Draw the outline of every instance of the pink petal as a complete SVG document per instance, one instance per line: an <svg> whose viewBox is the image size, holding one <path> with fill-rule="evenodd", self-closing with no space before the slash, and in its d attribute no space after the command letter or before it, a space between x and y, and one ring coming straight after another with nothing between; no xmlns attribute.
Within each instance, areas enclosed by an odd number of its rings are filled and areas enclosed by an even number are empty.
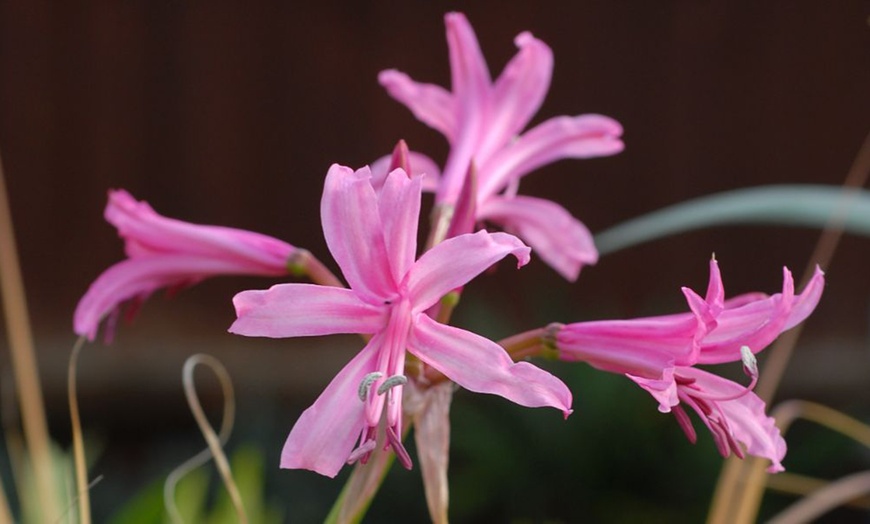
<svg viewBox="0 0 870 524"><path fill-rule="evenodd" d="M622 129L618 122L606 116L590 114L573 117L564 116L551 118L525 133L515 142L499 151L480 166L480 177L479 198L484 198L497 193L513 179L523 176L540 167L561 159L570 158L586 158L613 155L623 150L623 144L620 139Z"/></svg>
<svg viewBox="0 0 870 524"><path fill-rule="evenodd" d="M506 256L513 255L518 259L518 267L528 263L530 249L514 236L504 233L490 233L481 231L474 234L467 234L445 240L423 254L408 273L406 285L413 304L413 312L420 312L435 304L444 295L466 283Z"/></svg>
<svg viewBox="0 0 870 524"><path fill-rule="evenodd" d="M125 239L127 255L131 257L159 254L177 254L219 258L248 268L244 273L275 276L285 274L288 260L295 248L287 243L262 234L226 227L193 224L159 215L145 202L137 201L128 192L121 190L109 191L109 201L105 210L105 218L117 228L120 236Z"/></svg>
<svg viewBox="0 0 870 524"><path fill-rule="evenodd" d="M765 403L754 393L748 392L736 399L716 402L723 414L734 439L746 446L746 451L753 456L768 458L773 463L768 471L774 473L783 470L781 462L786 452L786 444L775 424L774 418L765 415ZM705 371L693 368L679 368L680 375L695 379L695 385L706 394L715 397L733 396L745 391L745 387L734 382Z"/></svg>
<svg viewBox="0 0 870 524"><path fill-rule="evenodd" d="M408 154L411 177L422 177L422 189L426 192L433 192L437 189L440 179L440 168L430 157L414 151L409 151ZM372 185L378 191L382 188L388 174L389 167L392 160L392 155L387 155L379 158L371 164L370 168L372 173Z"/></svg>
<svg viewBox="0 0 870 524"><path fill-rule="evenodd" d="M427 364L433 367L461 386L471 391L498 395L518 404L529 407L549 406L562 410L566 418L571 412L572 396L567 387L559 379L527 362L514 363L502 347L489 340L467 331L438 323L424 314L418 314L408 342L408 350Z"/></svg>
<svg viewBox="0 0 870 524"><path fill-rule="evenodd" d="M462 187L453 204L453 208L446 234L443 238L450 238L473 232L478 223L477 216L477 171L473 164L472 164L463 182Z"/></svg>
<svg viewBox="0 0 870 524"><path fill-rule="evenodd" d="M480 101L486 97L491 84L491 80L486 62L480 49L477 38L471 25L462 13L454 12L445 15L445 22L448 45L452 83L452 93L456 99L464 99Z"/></svg>
<svg viewBox="0 0 870 524"><path fill-rule="evenodd" d="M768 294L761 292L749 292L729 298L724 301L724 309L734 309L755 302L762 301L770 297Z"/></svg>
<svg viewBox="0 0 870 524"><path fill-rule="evenodd" d="M364 404L358 397L358 388L366 374L375 371L375 364L381 339L377 335L335 377L317 399L300 417L292 429L282 451L280 467L291 469L299 468L308 469L333 478L346 463L365 425Z"/></svg>
<svg viewBox="0 0 870 524"><path fill-rule="evenodd" d="M679 404L679 400L677 390L677 386L674 377L674 367L664 369L661 379L653 379L626 374L627 377L651 394L659 404L658 410L663 413L671 412L672 409Z"/></svg>
<svg viewBox="0 0 870 524"><path fill-rule="evenodd" d="M502 148L525 127L540 107L549 88L553 67L553 54L548 46L527 32L523 32L514 39L519 51L508 64L496 81L492 91L492 114L487 125L488 131L475 156L477 162L484 163L496 151Z"/></svg>
<svg viewBox="0 0 870 524"><path fill-rule="evenodd" d="M432 522L436 524L446 524L448 520L448 512L449 486L447 476L450 436L450 422L449 413L454 387L452 382L447 381L420 391L412 380L406 388L403 403L405 412L412 417L414 424L414 434L427 504Z"/></svg>
<svg viewBox="0 0 870 524"><path fill-rule="evenodd" d="M791 312L785 326L785 330L790 329L806 319L815 309L821 297L825 285L824 273L820 267L816 266L813 276L800 295L799 294L792 306Z"/></svg>
<svg viewBox="0 0 870 524"><path fill-rule="evenodd" d="M355 292L349 289L309 284L278 284L267 290L253 290L240 292L232 299L238 317L228 331L239 335L277 338L345 333L374 333L386 326L387 314L384 307L371 305L359 299Z"/></svg>
<svg viewBox="0 0 870 524"><path fill-rule="evenodd" d="M740 347L746 345L755 353L765 348L780 334L804 320L814 309L820 299L824 284L824 275L819 269L800 295L795 297L791 273L784 269L782 293L751 302L746 302L735 307L725 309L717 318L717 326L704 340L698 362L708 364L727 362L739 360Z"/></svg>
<svg viewBox="0 0 870 524"><path fill-rule="evenodd" d="M377 196L370 182L371 175L367 166L355 172L349 168L333 164L327 173L321 205L321 212L324 234L329 249L342 271L351 288L364 300L373 303L381 303L394 297L398 288L393 280L383 234L383 228L378 209Z"/></svg>
<svg viewBox="0 0 870 524"><path fill-rule="evenodd" d="M439 131L447 138L448 142L452 142L456 133L456 118L455 103L451 94L442 87L431 84L419 83L412 80L404 73L392 69L382 71L378 76L378 81L387 91L389 95L409 108L416 118L431 127Z"/></svg>
<svg viewBox="0 0 870 524"><path fill-rule="evenodd" d="M712 313L716 315L724 309L724 288L720 272L717 261L713 258L709 262L710 273L707 292L705 298L705 300L710 308Z"/></svg>
<svg viewBox="0 0 870 524"><path fill-rule="evenodd" d="M122 261L112 266L102 273L91 285L79 302L74 313L74 332L94 340L101 320L125 301L139 297L145 298L157 289L195 283L207 277L224 274L247 274L247 268L238 266L231 262L216 258L181 255L140 256Z"/></svg>
<svg viewBox="0 0 870 524"><path fill-rule="evenodd" d="M653 379L661 379L664 371L673 367L680 350L685 354L689 354L698 321L692 314L660 320L655 317L644 319L582 322L566 325L556 334L556 345L559 351L559 358L568 361L582 361L598 369L614 373L627 374Z"/></svg>
<svg viewBox="0 0 870 524"><path fill-rule="evenodd" d="M793 281L790 273L786 271L784 282L784 293L772 296L762 301L748 304L736 309L726 310L717 316L717 326L704 338L698 363L719 363L739 360L741 346L748 346L755 354L770 345L785 329L794 297Z"/></svg>
<svg viewBox="0 0 870 524"><path fill-rule="evenodd" d="M686 299L691 312L698 320L698 328L693 339L696 343L696 350L700 349L700 342L712 331L717 328L718 322L718 311L710 306L711 305L689 288L683 286L682 291ZM697 351L693 355L693 360L688 365L696 363Z"/></svg>
<svg viewBox="0 0 870 524"><path fill-rule="evenodd" d="M390 255L389 261L394 281L399 283L403 280L406 273L416 259L417 233L420 213L421 193L421 177L416 177L411 180L403 170L398 169L389 174L379 195L378 208L383 226L383 235L387 251Z"/></svg>
<svg viewBox="0 0 870 524"><path fill-rule="evenodd" d="M457 13L450 13L445 16L450 60L453 93L456 115L456 130L443 173L442 184L436 195L436 203L441 204L453 204L457 198L471 165L480 163L477 157L479 145L489 131L487 119L491 109L490 91L491 82L488 70L473 30L464 15Z"/></svg>
<svg viewBox="0 0 870 524"><path fill-rule="evenodd" d="M501 226L505 231L515 234L529 244L536 254L568 280L576 281L582 266L596 264L598 256L591 233L585 226L562 207L552 201L524 196L516 196L511 198L497 197L488 198L478 211L478 219L492 222Z"/></svg>

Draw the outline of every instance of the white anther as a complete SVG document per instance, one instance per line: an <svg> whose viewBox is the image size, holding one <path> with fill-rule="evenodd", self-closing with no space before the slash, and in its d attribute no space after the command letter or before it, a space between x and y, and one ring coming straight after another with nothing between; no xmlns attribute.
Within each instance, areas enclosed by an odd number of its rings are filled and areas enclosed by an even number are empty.
<svg viewBox="0 0 870 524"><path fill-rule="evenodd" d="M378 372L373 372L366 375L361 382L359 386L358 393L360 400L364 402L367 400L369 391L371 387L374 382L382 377L384 373Z"/></svg>
<svg viewBox="0 0 870 524"><path fill-rule="evenodd" d="M742 361L745 373L751 377L757 377L759 373L756 358L749 347L744 345L740 348Z"/></svg>
<svg viewBox="0 0 870 524"><path fill-rule="evenodd" d="M378 387L377 392L381 396L394 387L407 384L408 381L406 376L400 375L394 375L384 380L384 382Z"/></svg>

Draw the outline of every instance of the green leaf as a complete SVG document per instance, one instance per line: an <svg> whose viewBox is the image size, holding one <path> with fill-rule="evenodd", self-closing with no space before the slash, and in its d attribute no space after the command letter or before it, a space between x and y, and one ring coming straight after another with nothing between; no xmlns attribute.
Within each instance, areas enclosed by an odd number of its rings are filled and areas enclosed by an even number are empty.
<svg viewBox="0 0 870 524"><path fill-rule="evenodd" d="M110 524L161 524L166 521L166 517L163 496L163 489L164 479L160 479L148 486L122 507L110 520ZM196 470L189 473L178 483L175 498L179 513L185 523L203 522L209 482L209 473L203 470Z"/></svg>
<svg viewBox="0 0 870 524"><path fill-rule="evenodd" d="M601 255L609 254L636 245L679 233L715 226L734 224L754 224L800 226L820 229L826 227L833 217L841 221L845 230L853 234L870 236L870 191L859 189L845 189L841 186L809 185L777 185L734 190L686 201L639 217L610 228L595 236L595 243Z"/></svg>
<svg viewBox="0 0 870 524"><path fill-rule="evenodd" d="M266 505L264 488L265 460L259 449L251 445L241 447L234 452L230 460L232 472L241 497L243 501L245 511L251 524L280 524L282 517L281 513ZM212 524L235 524L238 520L237 514L225 489L221 487L215 508L209 520Z"/></svg>

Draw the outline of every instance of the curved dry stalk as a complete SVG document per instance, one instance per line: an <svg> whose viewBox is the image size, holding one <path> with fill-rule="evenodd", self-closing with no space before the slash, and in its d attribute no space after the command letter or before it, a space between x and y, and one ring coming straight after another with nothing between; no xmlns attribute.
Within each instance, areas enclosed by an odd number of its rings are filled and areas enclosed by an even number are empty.
<svg viewBox="0 0 870 524"><path fill-rule="evenodd" d="M726 460L715 489L708 519L709 524L753 523L764 488L765 473L764 468L765 461L749 457L745 460L732 457ZM780 337L771 349L755 392L766 402L770 401L779 385L802 329L802 323ZM843 204L831 218L829 223L821 233L802 277L802 282L806 283L811 277L816 264L826 270L829 266L843 233L843 221L849 210L851 200L845 197ZM870 173L870 133L865 138L848 172L843 184L844 196L849 189L864 186Z"/></svg>
<svg viewBox="0 0 870 524"><path fill-rule="evenodd" d="M79 519L80 524L91 524L91 519L89 492L89 487L87 479L87 471L76 390L76 377L78 357L86 339L82 335L76 342L72 350L68 367L68 398L72 430L73 450L76 484Z"/></svg>
<svg viewBox="0 0 870 524"><path fill-rule="evenodd" d="M811 421L847 436L860 443L870 448L870 426L854 418L826 406L814 402L799 400L792 400L781 403L772 413L782 432L786 432L794 421L800 418Z"/></svg>
<svg viewBox="0 0 870 524"><path fill-rule="evenodd" d="M769 477L767 483L768 489L782 493L803 497L829 485L831 481L794 473L783 472ZM870 493L863 496L847 501L842 502L844 506L850 507L863 510L870 510Z"/></svg>
<svg viewBox="0 0 870 524"><path fill-rule="evenodd" d="M808 496L801 499L768 521L773 524L797 524L809 522L846 502L870 493L870 470L843 477L814 492Z"/></svg>
<svg viewBox="0 0 870 524"><path fill-rule="evenodd" d="M184 462L169 474L164 484L164 500L165 508L174 524L182 524L183 522L174 500L175 489L180 479L193 470L214 458L224 484L241 523L248 522L238 489L232 477L230 467L222 448L230 436L234 422L235 410L234 392L231 379L225 367L214 357L204 354L196 354L187 359L183 368L183 383L187 400L192 413L207 443L208 447ZM222 387L224 398L224 409L219 435L214 432L203 411L195 390L193 372L197 364L206 365L215 373Z"/></svg>

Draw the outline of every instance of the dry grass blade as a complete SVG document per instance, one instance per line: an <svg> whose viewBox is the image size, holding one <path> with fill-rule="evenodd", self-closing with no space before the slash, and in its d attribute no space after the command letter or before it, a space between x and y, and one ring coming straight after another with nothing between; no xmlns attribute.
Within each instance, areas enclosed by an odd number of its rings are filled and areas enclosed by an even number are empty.
<svg viewBox="0 0 870 524"><path fill-rule="evenodd" d="M59 495L55 490L50 443L43 400L26 300L15 239L9 202L2 165L0 160L0 283L16 385L19 397L26 447L33 466L36 486L42 510L42 517L45 522L53 522L59 514Z"/></svg>
<svg viewBox="0 0 870 524"><path fill-rule="evenodd" d="M222 479L235 509L240 523L248 522L238 489L233 479L229 464L222 448L230 436L234 422L235 412L235 404L233 386L226 368L214 357L204 354L196 354L187 359L183 368L183 383L187 400L192 413L207 443L208 447L186 461L170 473L164 484L164 501L167 512L174 523L179 524L183 522L174 500L176 485L186 474L214 458ZM222 387L224 398L224 407L220 433L216 434L205 416L195 390L193 371L198 364L206 365L215 373Z"/></svg>

